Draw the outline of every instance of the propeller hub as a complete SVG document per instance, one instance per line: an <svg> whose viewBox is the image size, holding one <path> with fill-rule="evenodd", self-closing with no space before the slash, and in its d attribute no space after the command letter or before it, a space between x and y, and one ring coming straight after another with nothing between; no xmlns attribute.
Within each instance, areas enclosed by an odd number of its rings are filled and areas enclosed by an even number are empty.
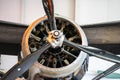
<svg viewBox="0 0 120 80"><path fill-rule="evenodd" d="M53 48L60 47L62 46L64 38L63 32L62 32L59 30L52 30L54 31L50 31L48 37L47 36L47 41L51 44Z"/></svg>
<svg viewBox="0 0 120 80"><path fill-rule="evenodd" d="M53 37L55 38L59 38L60 36L60 31L56 30L53 32Z"/></svg>

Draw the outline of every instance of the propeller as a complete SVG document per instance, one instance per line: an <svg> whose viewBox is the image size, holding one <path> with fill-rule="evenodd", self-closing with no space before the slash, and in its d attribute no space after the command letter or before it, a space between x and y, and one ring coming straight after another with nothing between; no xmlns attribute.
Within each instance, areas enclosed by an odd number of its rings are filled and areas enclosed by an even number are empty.
<svg viewBox="0 0 120 80"><path fill-rule="evenodd" d="M42 48L37 51L36 52L29 55L19 62L8 71L1 79L2 80L14 80L28 70L38 59L41 54L42 53L50 47L50 44L45 44Z"/></svg>

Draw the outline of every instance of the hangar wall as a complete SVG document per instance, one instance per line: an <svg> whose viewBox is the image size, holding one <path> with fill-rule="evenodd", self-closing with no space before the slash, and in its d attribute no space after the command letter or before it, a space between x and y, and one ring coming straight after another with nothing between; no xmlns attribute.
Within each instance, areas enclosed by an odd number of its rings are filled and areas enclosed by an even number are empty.
<svg viewBox="0 0 120 80"><path fill-rule="evenodd" d="M13 22L17 22L17 23L21 22L21 0L0 0L0 20L9 21Z"/></svg>
<svg viewBox="0 0 120 80"><path fill-rule="evenodd" d="M15 22L20 23L29 24L38 18L43 16L45 15L44 10L42 4L42 0L0 0L0 20ZM73 20L74 20L75 14L75 0L53 0L54 2L55 9L55 13L58 14L65 16Z"/></svg>
<svg viewBox="0 0 120 80"><path fill-rule="evenodd" d="M76 5L75 10L76 8L75 13L76 16L75 17L76 22L80 24L80 25L91 24L100 23L111 22L116 21L120 21L120 0L76 0L75 5L76 3L75 7Z"/></svg>

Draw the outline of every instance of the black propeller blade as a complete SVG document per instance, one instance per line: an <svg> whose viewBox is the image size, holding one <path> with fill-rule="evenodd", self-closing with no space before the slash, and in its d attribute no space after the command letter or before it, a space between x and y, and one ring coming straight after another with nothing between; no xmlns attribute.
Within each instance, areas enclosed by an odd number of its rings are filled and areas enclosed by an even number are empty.
<svg viewBox="0 0 120 80"><path fill-rule="evenodd" d="M54 8L53 1L51 0L42 0L43 5L46 15L47 15L50 26L50 29L53 30L57 30L55 17L54 14Z"/></svg>
<svg viewBox="0 0 120 80"><path fill-rule="evenodd" d="M93 47L81 45L76 44L65 39L64 42L64 44L66 44L70 46L72 46L79 49L84 52L89 53L87 54L92 55L102 59L110 61L115 63L119 63L120 65L120 57L117 56L107 51L103 50Z"/></svg>
<svg viewBox="0 0 120 80"><path fill-rule="evenodd" d="M15 78L19 77L21 75L31 67L35 62L36 60L37 62L37 60L42 53L50 47L50 44L45 44L43 47L34 53L31 54L26 57L21 61L19 62L14 66L3 76L1 80L15 80Z"/></svg>

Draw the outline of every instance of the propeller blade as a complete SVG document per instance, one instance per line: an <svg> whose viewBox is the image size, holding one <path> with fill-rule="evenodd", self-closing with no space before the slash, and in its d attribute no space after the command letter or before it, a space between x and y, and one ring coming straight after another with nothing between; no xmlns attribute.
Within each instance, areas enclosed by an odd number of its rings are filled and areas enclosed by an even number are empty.
<svg viewBox="0 0 120 80"><path fill-rule="evenodd" d="M64 44L77 48L84 52L88 53L90 55L95 56L102 59L110 61L115 63L119 63L120 65L120 57L117 56L110 52L100 49L93 47L89 46L79 45L73 42L71 42L66 39L64 40Z"/></svg>
<svg viewBox="0 0 120 80"><path fill-rule="evenodd" d="M42 0L43 5L46 15L47 15L50 26L51 30L57 30L56 23L54 15L54 9L53 0Z"/></svg>
<svg viewBox="0 0 120 80"><path fill-rule="evenodd" d="M21 75L26 71L33 65L36 60L37 62L37 60L42 53L50 47L50 44L47 44L45 45L37 51L29 55L19 62L14 66L3 76L1 80L15 80L15 78L19 77Z"/></svg>

